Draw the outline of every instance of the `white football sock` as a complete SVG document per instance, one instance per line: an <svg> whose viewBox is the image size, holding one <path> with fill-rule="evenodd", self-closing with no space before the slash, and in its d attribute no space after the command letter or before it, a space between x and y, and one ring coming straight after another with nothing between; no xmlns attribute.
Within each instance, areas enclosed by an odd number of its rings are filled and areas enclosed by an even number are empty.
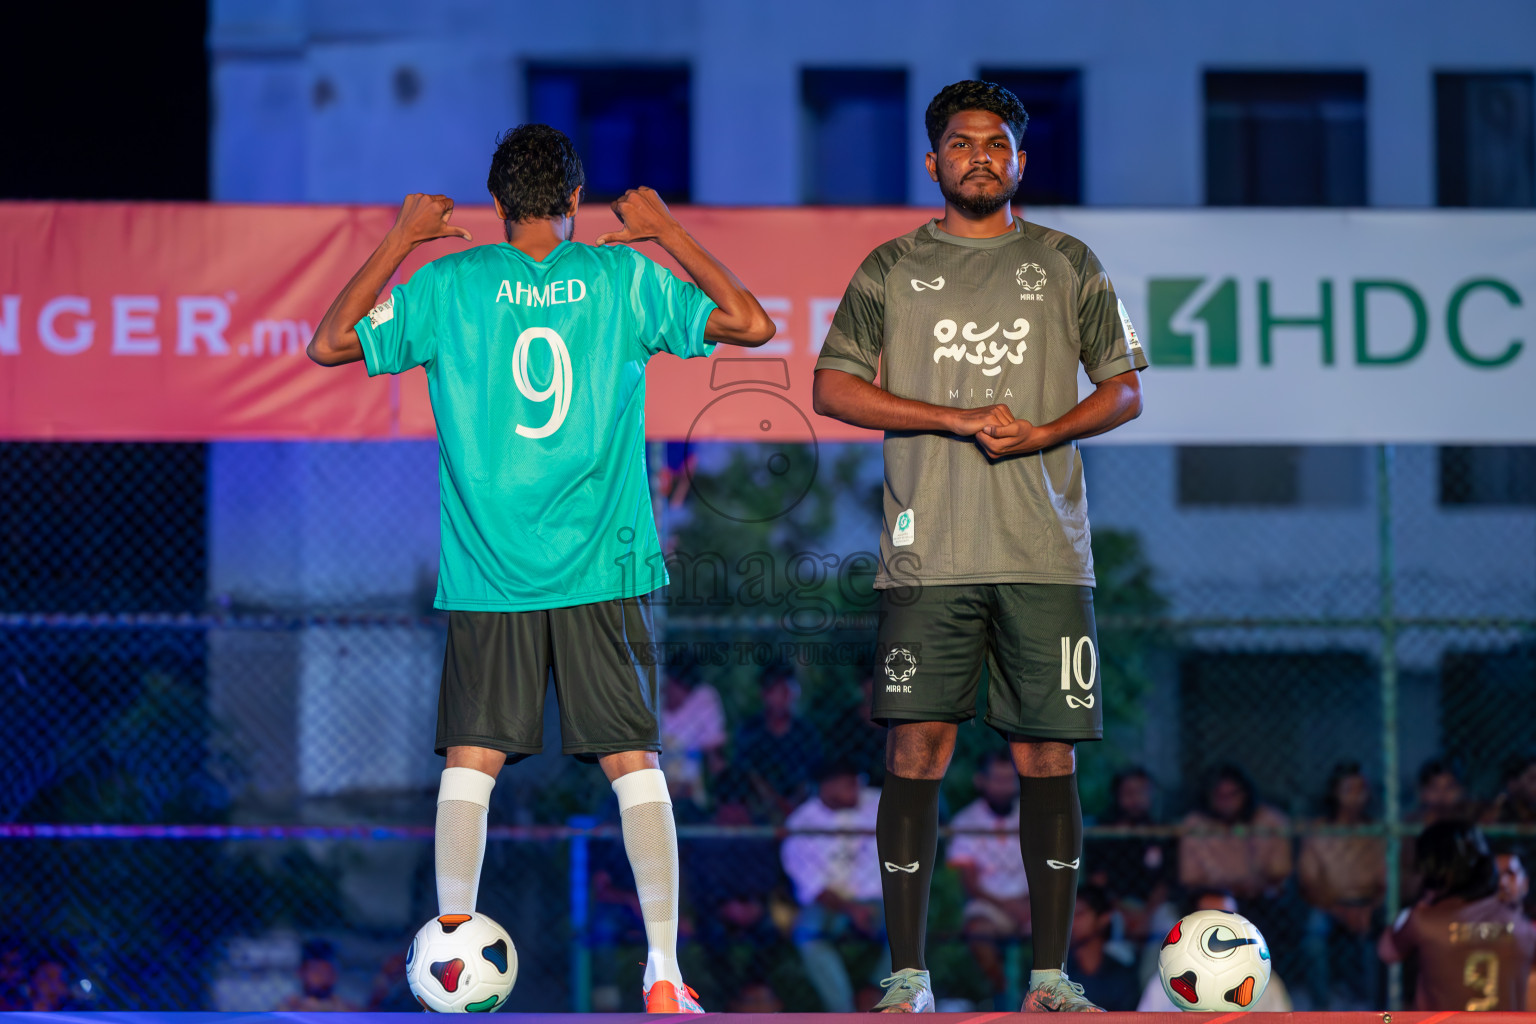
<svg viewBox="0 0 1536 1024"><path fill-rule="evenodd" d="M619 801L625 847L635 878L648 944L648 952L644 983L647 988L658 980L666 980L678 986L683 985L676 950L679 913L679 865L674 817L664 774L658 769L643 769L620 777L611 783Z"/></svg>
<svg viewBox="0 0 1536 1024"><path fill-rule="evenodd" d="M495 781L494 777L474 769L462 767L449 767L442 773L437 808L435 839L435 873L440 915L473 913L475 909L486 841L489 800Z"/></svg>

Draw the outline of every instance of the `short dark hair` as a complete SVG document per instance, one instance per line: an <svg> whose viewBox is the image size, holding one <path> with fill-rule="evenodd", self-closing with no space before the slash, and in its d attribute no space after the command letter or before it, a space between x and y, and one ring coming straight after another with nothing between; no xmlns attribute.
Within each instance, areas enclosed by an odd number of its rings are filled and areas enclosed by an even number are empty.
<svg viewBox="0 0 1536 1024"><path fill-rule="evenodd" d="M760 688L765 690L780 683L791 686L798 685L798 675L794 666L787 661L776 661L763 668L759 680Z"/></svg>
<svg viewBox="0 0 1536 1024"><path fill-rule="evenodd" d="M995 83L977 80L965 80L946 86L932 99L925 113L925 126L932 150L937 151L944 132L952 116L962 111L979 110L990 112L1001 118L1011 130L1016 143L1022 139L1028 123L1028 115L1018 97L1010 90Z"/></svg>
<svg viewBox="0 0 1536 1024"><path fill-rule="evenodd" d="M1458 783L1462 781L1462 774L1458 765L1453 761L1437 757L1431 757L1421 764L1417 777L1418 787L1422 788L1435 778L1442 775L1451 775Z"/></svg>
<svg viewBox="0 0 1536 1024"><path fill-rule="evenodd" d="M1416 838L1415 858L1422 875L1424 887L1434 893L1435 901L1456 896L1470 903L1491 895L1498 889L1498 873L1496 864L1485 837L1477 826L1466 820L1447 820L1430 825Z"/></svg>
<svg viewBox="0 0 1536 1024"><path fill-rule="evenodd" d="M544 124L522 124L498 137L487 183L489 191L499 201L508 221L518 222L561 217L569 212L571 194L585 185L584 169L572 142L563 132Z"/></svg>
<svg viewBox="0 0 1536 1024"><path fill-rule="evenodd" d="M1088 904L1095 914L1101 916L1109 912L1113 908L1113 903L1106 889L1095 884L1089 883L1078 888L1076 898Z"/></svg>
<svg viewBox="0 0 1536 1024"><path fill-rule="evenodd" d="M1201 797L1201 807L1206 813L1214 815L1211 799L1211 794L1219 783L1226 781L1233 782L1241 788L1244 794L1244 801L1238 815L1238 820L1245 823L1252 821L1257 811L1257 797L1255 785L1246 771L1240 766L1231 762L1218 763L1209 773Z"/></svg>
<svg viewBox="0 0 1536 1024"><path fill-rule="evenodd" d="M984 751L978 761L978 771L985 774L995 763L1005 763L1012 769L1013 761L1011 752L1005 748L991 747Z"/></svg>
<svg viewBox="0 0 1536 1024"><path fill-rule="evenodd" d="M334 963L337 958L337 952L333 943L327 939L319 938L312 938L304 942L301 949L301 961L306 962L320 961Z"/></svg>

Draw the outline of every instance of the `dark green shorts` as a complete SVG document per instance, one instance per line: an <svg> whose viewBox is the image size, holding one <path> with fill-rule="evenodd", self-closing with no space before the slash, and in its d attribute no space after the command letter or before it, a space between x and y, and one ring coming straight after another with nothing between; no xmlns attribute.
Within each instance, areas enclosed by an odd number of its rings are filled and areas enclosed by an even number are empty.
<svg viewBox="0 0 1536 1024"><path fill-rule="evenodd" d="M984 664L990 677L985 722L1003 734L1064 741L1098 740L1103 736L1098 647L1090 586L1020 583L897 588L882 590L872 719L892 722L911 721L963 722L973 717Z"/></svg>
<svg viewBox="0 0 1536 1024"><path fill-rule="evenodd" d="M439 700L436 751L443 755L450 746L474 746L503 751L512 759L542 751L545 694L552 675L559 710L563 753L589 762L609 753L660 750L659 695L652 612L649 597L618 599L564 608L519 612L451 611Z"/></svg>

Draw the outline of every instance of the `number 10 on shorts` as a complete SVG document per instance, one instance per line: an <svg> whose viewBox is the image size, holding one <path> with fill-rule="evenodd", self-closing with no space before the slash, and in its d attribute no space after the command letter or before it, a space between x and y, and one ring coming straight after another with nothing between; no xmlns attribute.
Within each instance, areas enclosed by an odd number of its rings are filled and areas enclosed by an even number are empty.
<svg viewBox="0 0 1536 1024"><path fill-rule="evenodd" d="M1061 665L1060 670L1060 689L1068 693L1066 700L1069 707L1078 708L1092 708L1094 703L1094 697L1091 693L1081 698L1070 692L1074 681L1080 690L1091 691L1096 682L1097 656L1091 636L1082 636L1074 641L1072 637L1062 636L1060 640Z"/></svg>

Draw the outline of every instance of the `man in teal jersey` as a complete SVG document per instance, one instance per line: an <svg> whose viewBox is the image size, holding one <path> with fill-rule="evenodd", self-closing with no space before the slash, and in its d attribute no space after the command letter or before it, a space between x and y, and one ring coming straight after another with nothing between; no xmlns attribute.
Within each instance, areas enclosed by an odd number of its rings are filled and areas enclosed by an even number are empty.
<svg viewBox="0 0 1536 1024"><path fill-rule="evenodd" d="M815 370L815 410L859 426L884 430L884 526L876 587L882 594L873 718L891 724L876 836L894 972L878 1010L921 1012L934 1007L923 947L936 841L940 783L954 752L958 723L972 718L984 665L989 675L987 722L1007 738L1020 779L1020 843L1031 907L1035 963L1024 1011L1099 1010L1064 973L1081 857L1082 819L1076 784L1074 743L1101 738L1103 702L1092 601L1093 571L1079 438L1107 432L1140 414L1139 372L1148 362L1097 256L1075 237L1015 219L1009 207L1026 161L1019 144L1028 118L1016 96L996 84L968 80L948 86L931 101L925 119L931 147L926 167L945 198L944 216L876 248L859 267L833 319ZM1080 367L1096 389L1078 401Z"/></svg>
<svg viewBox="0 0 1536 1024"><path fill-rule="evenodd" d="M672 806L659 764L658 686L649 591L667 583L650 502L644 447L645 368L653 354L707 357L717 341L753 347L771 339L775 327L752 294L682 228L652 189L631 190L613 205L623 227L588 246L570 241L585 179L581 161L565 134L537 124L521 126L499 139L488 182L508 243L470 248L427 264L376 306L379 292L413 249L424 241L470 234L448 221L454 205L446 196L409 195L381 245L331 304L308 349L312 359L328 367L364 359L370 375L425 368L439 437L442 539L436 606L451 612L435 747L448 758L439 793L435 851L440 915L474 912L484 849L490 793L500 767L542 750L543 695L553 674L565 753L600 764L615 790L648 938L645 997L648 1012L703 1012L681 976L677 961L678 863ZM658 242L697 283L683 281L622 242Z"/></svg>

